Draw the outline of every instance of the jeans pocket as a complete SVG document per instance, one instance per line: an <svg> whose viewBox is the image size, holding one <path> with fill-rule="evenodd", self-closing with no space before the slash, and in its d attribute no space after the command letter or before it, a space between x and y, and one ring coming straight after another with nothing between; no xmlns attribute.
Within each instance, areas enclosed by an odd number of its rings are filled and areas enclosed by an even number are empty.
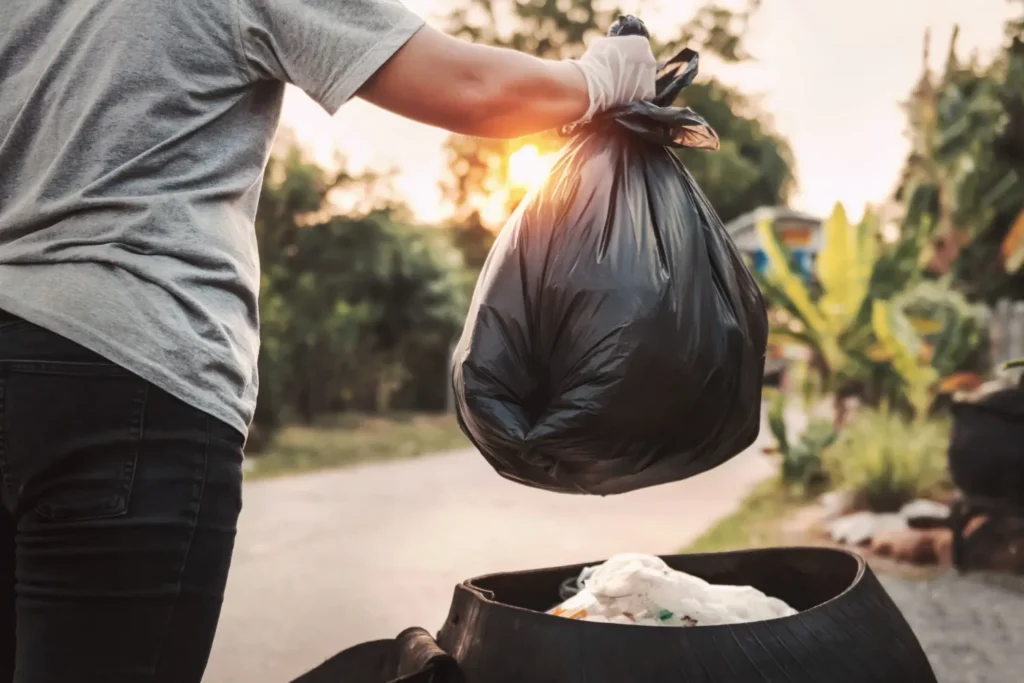
<svg viewBox="0 0 1024 683"><path fill-rule="evenodd" d="M15 511L33 510L45 519L56 521L83 521L115 517L127 514L140 446L148 383L109 362L76 363L57 361L0 361L0 469L3 475L6 507Z"/></svg>

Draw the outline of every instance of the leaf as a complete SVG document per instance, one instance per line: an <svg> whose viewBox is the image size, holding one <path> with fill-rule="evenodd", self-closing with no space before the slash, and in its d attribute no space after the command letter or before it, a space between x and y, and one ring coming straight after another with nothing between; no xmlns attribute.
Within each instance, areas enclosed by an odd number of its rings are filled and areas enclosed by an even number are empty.
<svg viewBox="0 0 1024 683"><path fill-rule="evenodd" d="M1024 211L1022 211L1014 222L1001 247L1001 252L1003 257L1004 267L1009 274L1014 274L1021 270L1024 265Z"/></svg>
<svg viewBox="0 0 1024 683"><path fill-rule="evenodd" d="M818 308L814 303L803 279L794 273L790 267L784 251L776 238L770 217L757 220L756 229L768 262L768 279L778 288L788 304L793 308L793 313L806 324L822 356L833 369L840 367L845 363L845 356L838 344L837 336L830 333L829 327Z"/></svg>
<svg viewBox="0 0 1024 683"><path fill-rule="evenodd" d="M778 284L797 310L801 317L805 319L812 328L823 329L825 325L820 313L814 305L802 279L792 272L785 254L774 233L771 220L766 218L757 221L756 228L768 261L768 270L773 280Z"/></svg>
<svg viewBox="0 0 1024 683"><path fill-rule="evenodd" d="M975 389L981 385L982 379L978 373L960 372L949 376L941 380L936 389L939 394L951 394L960 391L969 391Z"/></svg>
<svg viewBox="0 0 1024 683"><path fill-rule="evenodd" d="M768 342L768 347L781 347L793 345L804 346L814 346L814 340L805 333L796 333L789 330L774 328L769 331Z"/></svg>
<svg viewBox="0 0 1024 683"><path fill-rule="evenodd" d="M908 320L897 308L887 302L875 301L872 308L872 326L879 344L893 359L894 365L910 363L915 364L919 354L921 343Z"/></svg>
<svg viewBox="0 0 1024 683"><path fill-rule="evenodd" d="M837 336L851 325L859 312L867 295L876 258L876 246L873 215L867 213L863 222L856 226L850 223L842 204L837 204L831 215L822 226L823 246L816 260L816 274L824 292L819 302L819 307L831 333Z"/></svg>
<svg viewBox="0 0 1024 683"><path fill-rule="evenodd" d="M913 329L909 321L899 308L887 302L875 301L872 308L872 326L879 343L891 356L891 364L906 386L907 398L920 418L924 416L931 401L930 391L938 378L938 372L928 364L920 362L929 353Z"/></svg>
<svg viewBox="0 0 1024 683"><path fill-rule="evenodd" d="M912 317L908 319L916 333L923 336L940 333L945 329L945 325L944 321L917 317Z"/></svg>
<svg viewBox="0 0 1024 683"><path fill-rule="evenodd" d="M934 346L926 342L922 342L920 347L919 356L920 362L930 365L934 358Z"/></svg>
<svg viewBox="0 0 1024 683"><path fill-rule="evenodd" d="M778 393L771 399L767 413L767 417L770 431L777 441L776 446L781 453L789 450L787 431L785 420L785 401L782 394Z"/></svg>
<svg viewBox="0 0 1024 683"><path fill-rule="evenodd" d="M880 344L875 344L867 349L866 356L871 360L875 362L883 362L891 360L892 355L885 347Z"/></svg>

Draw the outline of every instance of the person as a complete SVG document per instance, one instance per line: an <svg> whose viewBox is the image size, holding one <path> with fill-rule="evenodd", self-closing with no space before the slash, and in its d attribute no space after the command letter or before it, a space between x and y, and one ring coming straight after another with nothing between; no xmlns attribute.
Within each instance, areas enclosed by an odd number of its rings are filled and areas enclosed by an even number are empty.
<svg viewBox="0 0 1024 683"><path fill-rule="evenodd" d="M511 138L586 120L613 106L654 95L656 63L643 37L598 38L579 60L553 61L458 40L430 27L396 0L74 0L5 0L0 31L0 461L3 499L0 530L0 683L199 682L207 664L225 588L241 501L241 455L257 395L259 261L253 227L261 181L280 116L286 83L298 86L332 114L355 96L399 115L464 135Z"/></svg>

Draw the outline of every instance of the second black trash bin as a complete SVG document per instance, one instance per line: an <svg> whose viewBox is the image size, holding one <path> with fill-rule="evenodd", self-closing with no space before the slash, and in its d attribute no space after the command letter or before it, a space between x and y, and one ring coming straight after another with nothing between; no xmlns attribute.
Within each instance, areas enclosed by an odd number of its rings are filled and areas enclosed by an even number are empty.
<svg viewBox="0 0 1024 683"><path fill-rule="evenodd" d="M500 233L481 274L453 363L453 382L459 422L475 446L502 476L523 484L560 492L607 495L684 479L720 465L749 446L758 435L767 328L766 314L760 290L710 204L671 147L717 148L718 136L697 113L671 104L697 73L697 53L686 49L663 66L654 102L637 102L605 115L574 132L543 187L529 194ZM612 31L619 34L645 30L637 20L626 17Z"/></svg>

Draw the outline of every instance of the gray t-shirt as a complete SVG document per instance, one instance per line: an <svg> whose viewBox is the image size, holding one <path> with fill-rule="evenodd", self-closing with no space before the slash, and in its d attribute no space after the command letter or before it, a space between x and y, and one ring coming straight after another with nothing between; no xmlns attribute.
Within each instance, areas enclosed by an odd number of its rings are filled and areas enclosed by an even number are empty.
<svg viewBox="0 0 1024 683"><path fill-rule="evenodd" d="M298 86L334 114L423 24L396 0L4 0L0 13L0 308L77 342L245 433L253 415L257 389L259 263L253 226L262 177L279 120L285 82Z"/></svg>

